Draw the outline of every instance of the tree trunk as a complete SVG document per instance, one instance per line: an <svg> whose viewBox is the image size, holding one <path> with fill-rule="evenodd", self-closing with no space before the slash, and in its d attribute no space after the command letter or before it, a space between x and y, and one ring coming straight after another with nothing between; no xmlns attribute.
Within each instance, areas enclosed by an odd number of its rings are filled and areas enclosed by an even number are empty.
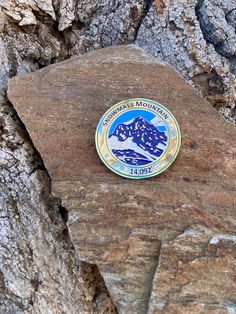
<svg viewBox="0 0 236 314"><path fill-rule="evenodd" d="M45 66L91 50L113 45L135 43L157 58L171 64L186 79L201 92L206 99L229 121L235 122L236 80L236 1L229 0L224 3L219 0L185 0L181 1L171 0L131 0L127 1L105 0L101 1L77 0L29 0L21 2L14 0L2 0L0 6L0 101L1 107L0 120L1 196L0 229L0 313L116 313L115 307L96 266L77 260L71 243L66 224L67 212L51 194L51 183L45 168L24 127L6 96L7 83L9 78L39 69Z"/></svg>

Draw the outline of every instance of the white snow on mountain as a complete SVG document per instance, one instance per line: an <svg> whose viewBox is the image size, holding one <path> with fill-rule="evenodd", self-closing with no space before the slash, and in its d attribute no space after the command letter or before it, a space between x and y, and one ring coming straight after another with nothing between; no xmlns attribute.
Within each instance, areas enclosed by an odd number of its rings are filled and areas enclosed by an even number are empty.
<svg viewBox="0 0 236 314"><path fill-rule="evenodd" d="M132 138L128 138L124 141L119 141L117 137L115 136L111 136L108 140L108 145L111 151L112 149L119 150L131 149L138 153L143 154L141 155L145 156L148 160L153 161L157 159L152 155L146 151L144 150L135 143L132 140Z"/></svg>

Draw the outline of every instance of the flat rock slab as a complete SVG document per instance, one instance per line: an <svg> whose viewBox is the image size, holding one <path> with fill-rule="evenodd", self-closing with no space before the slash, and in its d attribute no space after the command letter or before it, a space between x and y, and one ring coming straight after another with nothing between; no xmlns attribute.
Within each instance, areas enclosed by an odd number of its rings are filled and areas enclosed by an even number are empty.
<svg viewBox="0 0 236 314"><path fill-rule="evenodd" d="M168 65L157 61L135 46L120 46L95 51L11 80L9 85L8 96L28 130L33 142L40 153L52 180L53 193L62 199L63 204L69 211L69 232L79 258L98 265L113 299L120 313L225 313L235 307L235 271L236 266L235 251L236 166L235 155L236 129L233 125L226 123L206 101ZM172 111L180 125L182 136L182 145L179 155L171 167L159 176L143 180L131 180L120 177L108 170L101 162L95 150L94 136L97 123L104 112L114 104L125 99L138 97L151 99L162 104Z"/></svg>

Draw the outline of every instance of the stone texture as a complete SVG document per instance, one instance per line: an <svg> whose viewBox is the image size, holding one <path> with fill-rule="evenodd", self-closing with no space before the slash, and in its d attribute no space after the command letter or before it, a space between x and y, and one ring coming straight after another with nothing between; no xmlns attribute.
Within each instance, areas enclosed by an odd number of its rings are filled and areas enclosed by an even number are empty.
<svg viewBox="0 0 236 314"><path fill-rule="evenodd" d="M132 46L121 46L95 51L43 69L31 74L14 78L9 85L8 96L25 124L36 147L43 159L52 181L53 193L62 199L62 205L69 210L68 226L70 236L79 259L98 265L110 293L120 313L225 313L235 311L235 289L234 270L236 265L235 254L235 175L236 171L235 152L236 129L231 125L226 123L206 101L168 65L157 61L139 48ZM143 97L159 101L172 111L179 122L182 134L182 145L180 153L173 165L166 171L157 177L147 180L133 181L119 177L108 170L100 161L95 151L94 136L96 125L102 114L112 105L121 100L133 97Z"/></svg>
<svg viewBox="0 0 236 314"><path fill-rule="evenodd" d="M13 0L3 0L0 4L0 37L4 42L4 49L8 51L8 58L7 63L11 70L10 77L23 71L31 71L39 67L88 51L114 45L135 43L157 58L170 64L176 69L212 103L230 121L235 122L235 104L236 98L235 85L236 62L235 47L235 18L236 6L234 0L223 1L219 0L210 1L206 0L184 0L180 1L172 0L147 0L104 0L100 1L80 0L34 0L21 1Z"/></svg>
<svg viewBox="0 0 236 314"><path fill-rule="evenodd" d="M167 243L163 244L158 268L155 274L153 282L153 289L149 309L149 313L235 313L235 293L231 293L236 290L235 277L236 237L225 234L216 234L211 230L202 225L195 225L181 234ZM184 308L181 304L185 304Z"/></svg>
<svg viewBox="0 0 236 314"><path fill-rule="evenodd" d="M1 148L0 152L1 166L1 192L3 196L3 222L7 233L12 235L11 239L15 249L9 243L6 248L4 237L0 237L0 269L5 270L11 260L12 269L2 283L1 306L0 312L15 311L28 308L29 300L24 299L18 287L19 280L26 282L28 296L33 290L29 282L37 276L37 267L44 252L34 254L35 260L28 259L28 255L23 253L29 242L28 238L32 239L36 249L41 238L34 231L34 211L36 207L39 213L37 225L44 230L46 239L51 236L58 250L54 250L53 258L47 259L50 272L54 267L53 263L61 256L65 262L67 256L73 260L73 252L69 253L68 237L62 247L59 243L61 238L54 235L68 232L65 223L59 223L60 227L49 227L44 218L50 212L51 221L62 221L57 202L50 195L50 186L45 179L38 179L38 175L31 175L31 171L45 175L45 170L30 141L24 128L19 123L19 119L6 98L5 93L8 79L16 75L20 75L84 52L111 45L135 42L156 57L171 64L209 100L230 121L235 122L235 71L234 36L236 5L234 0L195 1L185 0L181 1L105 0L101 1L75 0L1 0L0 6L0 92ZM63 274L59 272L57 277L50 281L53 287L47 297L44 292L37 294L37 301L29 307L30 311L45 311L47 300L54 298L62 301L58 289L54 289L58 280L62 283L63 279L57 279ZM27 216L27 224L21 225L21 219L14 219L16 208L28 208L20 213ZM109 298L102 304L103 297L98 296L99 309L112 306ZM52 311L60 312L64 305L59 301ZM96 291L95 280L90 280L89 291ZM14 293L4 288L10 279ZM73 278L69 267L64 269L64 275ZM76 281L70 280L71 289L77 291ZM21 279L25 269L30 273L27 279ZM66 294L66 285L62 285L60 293ZM45 198L50 198L50 203L45 206ZM8 260L4 257L8 249ZM85 284L86 279L81 285L81 290ZM30 191L30 198L25 196ZM29 271L33 267L35 272ZM78 280L82 277L77 274ZM14 232L11 226L15 226ZM209 36L210 31L213 35Z"/></svg>
<svg viewBox="0 0 236 314"><path fill-rule="evenodd" d="M0 313L84 313L104 313L103 307L110 309L109 313L115 313L114 306L106 289L102 278L96 266L81 262L76 258L73 246L69 238L66 223L66 211L60 206L60 202L51 195L51 184L48 175L23 126L19 123L16 115L10 106L4 106L0 112L0 134L1 138L0 145L1 160L0 165L0 277Z"/></svg>

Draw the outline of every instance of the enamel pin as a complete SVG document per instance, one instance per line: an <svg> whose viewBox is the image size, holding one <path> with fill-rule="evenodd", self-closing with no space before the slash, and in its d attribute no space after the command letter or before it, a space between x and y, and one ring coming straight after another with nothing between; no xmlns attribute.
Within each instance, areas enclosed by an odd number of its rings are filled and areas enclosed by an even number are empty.
<svg viewBox="0 0 236 314"><path fill-rule="evenodd" d="M111 107L101 118L97 126L95 138L97 152L104 164L111 170L117 174L124 177L134 179L141 179L156 176L168 168L174 161L180 149L181 139L180 129L176 120L171 112L161 104L151 100L137 98L122 101Z"/></svg>

